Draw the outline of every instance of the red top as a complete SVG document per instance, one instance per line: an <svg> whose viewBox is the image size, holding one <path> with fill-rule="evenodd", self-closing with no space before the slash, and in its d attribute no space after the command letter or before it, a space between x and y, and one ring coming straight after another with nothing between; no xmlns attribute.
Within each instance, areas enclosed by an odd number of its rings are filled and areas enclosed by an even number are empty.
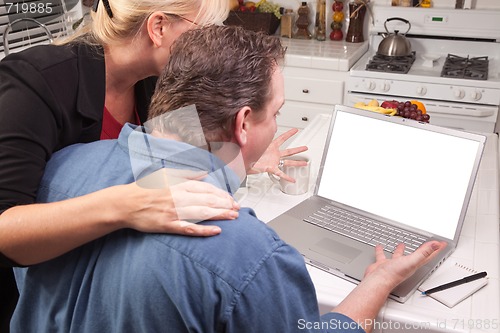
<svg viewBox="0 0 500 333"><path fill-rule="evenodd" d="M117 139L124 124L120 124L111 114L104 106L102 124L102 128L100 138L100 140L113 139ZM139 125L140 121L139 116L135 108L134 113L135 119L134 124Z"/></svg>

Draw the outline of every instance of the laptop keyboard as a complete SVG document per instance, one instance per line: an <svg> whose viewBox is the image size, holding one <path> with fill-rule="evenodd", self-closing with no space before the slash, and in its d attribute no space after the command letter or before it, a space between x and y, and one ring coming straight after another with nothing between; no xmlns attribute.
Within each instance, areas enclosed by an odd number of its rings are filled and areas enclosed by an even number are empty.
<svg viewBox="0 0 500 333"><path fill-rule="evenodd" d="M405 254L409 254L415 251L421 245L428 240L424 237L389 225L383 224L374 220L357 215L336 207L327 205L303 220L307 222L343 235L369 245L374 246L381 244L384 248L384 250L392 253L400 242L405 244Z"/></svg>

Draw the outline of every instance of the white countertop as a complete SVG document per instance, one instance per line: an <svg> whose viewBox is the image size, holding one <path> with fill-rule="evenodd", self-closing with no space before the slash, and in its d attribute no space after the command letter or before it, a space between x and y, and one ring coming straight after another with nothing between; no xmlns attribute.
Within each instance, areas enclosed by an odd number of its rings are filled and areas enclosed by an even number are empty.
<svg viewBox="0 0 500 333"><path fill-rule="evenodd" d="M368 49L368 41L360 43L350 43L343 41L332 41L328 39L324 41L318 41L314 39L307 40L297 39L290 39L285 37L281 39L283 46L287 47L285 59L285 65L290 66L341 71L348 71L354 64Z"/></svg>
<svg viewBox="0 0 500 333"><path fill-rule="evenodd" d="M484 270L488 272L489 282L484 288L451 309L429 297L422 297L416 292L404 305L389 299L379 314L378 320L386 324L373 332L391 332L398 324L411 326L399 326L400 330L406 332L416 332L418 327L427 332L500 332L500 302L499 267L500 263L499 230L500 215L499 210L499 156L498 135L488 133L488 139L480 166L466 218L457 249L440 269L447 267L457 261L476 270ZM246 194L241 201L242 206L252 207L260 219L267 222L313 194L324 145L329 126L330 116L325 114L319 114L294 140L289 146L307 145L310 149L303 154L311 158L311 179L309 192L303 195L293 196L282 193L266 174L248 176ZM318 300L322 313L332 309L354 288L354 284L313 267L307 266L316 288Z"/></svg>

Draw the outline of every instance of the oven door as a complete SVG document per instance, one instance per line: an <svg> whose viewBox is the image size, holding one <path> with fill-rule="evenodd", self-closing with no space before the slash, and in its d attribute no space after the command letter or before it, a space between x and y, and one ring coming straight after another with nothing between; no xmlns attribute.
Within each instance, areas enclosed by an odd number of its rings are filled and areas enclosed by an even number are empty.
<svg viewBox="0 0 500 333"><path fill-rule="evenodd" d="M346 105L352 106L358 102L363 102L367 103L375 98L380 103L386 100L391 100L404 101L413 99L417 99L425 105L427 111L430 116L430 124L473 132L492 133L495 131L495 125L497 121L499 113L499 106L478 105L463 103L457 103L423 99L419 98L384 95L370 94L351 92L347 92L346 99Z"/></svg>

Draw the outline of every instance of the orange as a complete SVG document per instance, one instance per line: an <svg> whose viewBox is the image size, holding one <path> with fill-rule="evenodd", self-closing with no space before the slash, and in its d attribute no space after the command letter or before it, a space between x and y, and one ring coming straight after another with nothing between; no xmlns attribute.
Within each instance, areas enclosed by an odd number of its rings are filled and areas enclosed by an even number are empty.
<svg viewBox="0 0 500 333"><path fill-rule="evenodd" d="M416 104L418 109L420 109L422 112L422 114L426 114L426 109L423 103L419 101L415 100L413 100L409 101L413 104Z"/></svg>

